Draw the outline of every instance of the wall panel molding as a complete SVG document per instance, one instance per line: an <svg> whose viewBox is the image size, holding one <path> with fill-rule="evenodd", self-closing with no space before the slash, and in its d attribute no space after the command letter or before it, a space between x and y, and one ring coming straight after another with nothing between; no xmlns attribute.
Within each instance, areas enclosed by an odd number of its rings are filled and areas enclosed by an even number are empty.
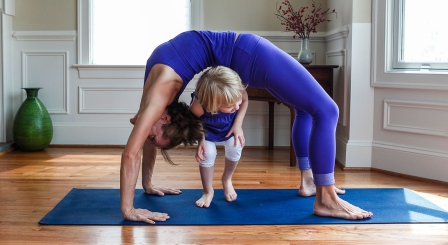
<svg viewBox="0 0 448 245"><path fill-rule="evenodd" d="M68 105L69 101L68 94L68 59L69 54L68 51L22 51L22 87L41 87L47 90L43 91L40 91L39 94L46 93L46 97L39 96L39 99L43 102L50 114L68 114ZM22 101L26 99L26 94L22 92Z"/></svg>
<svg viewBox="0 0 448 245"><path fill-rule="evenodd" d="M142 92L142 88L128 87L86 87L80 86L78 89L78 99L79 103L78 112L81 114L133 114L137 113Z"/></svg>
<svg viewBox="0 0 448 245"><path fill-rule="evenodd" d="M349 35L349 27L350 26L346 25L344 26L343 26L338 29L330 31L325 34L325 40L326 42L340 39L344 39L348 37Z"/></svg>
<svg viewBox="0 0 448 245"><path fill-rule="evenodd" d="M12 36L18 41L74 41L76 37L76 31L15 31Z"/></svg>
<svg viewBox="0 0 448 245"><path fill-rule="evenodd" d="M422 102L412 101L390 100L384 100L383 129L388 130L401 132L421 134L433 136L441 136L448 137L448 103L440 103ZM438 120L426 120L429 118L438 118Z"/></svg>
<svg viewBox="0 0 448 245"><path fill-rule="evenodd" d="M389 150L398 151L406 153L410 153L415 154L428 156L435 157L440 157L448 159L448 151L435 150L433 149L418 147L399 144L387 142L378 141L374 141L373 144L373 148L384 149Z"/></svg>
<svg viewBox="0 0 448 245"><path fill-rule="evenodd" d="M140 79L144 80L145 66L143 65L80 65L78 64L73 66L78 69L78 75L80 79Z"/></svg>

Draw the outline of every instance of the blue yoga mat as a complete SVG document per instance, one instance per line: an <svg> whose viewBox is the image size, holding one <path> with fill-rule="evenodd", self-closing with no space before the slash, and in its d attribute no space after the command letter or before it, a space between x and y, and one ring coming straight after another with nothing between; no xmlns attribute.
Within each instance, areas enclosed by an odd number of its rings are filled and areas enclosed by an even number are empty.
<svg viewBox="0 0 448 245"><path fill-rule="evenodd" d="M134 207L145 208L151 211L164 212L168 213L171 218L165 222L156 222L156 225L286 225L309 224L375 224L398 223L448 223L448 212L437 206L409 189L397 188L382 188L380 189L346 189L346 194L340 196L345 200L364 209L374 213L373 217L363 220L347 220L317 216L313 214L313 205L315 197L299 197L296 189L237 189L238 197L235 202L227 202L223 195L223 190L215 190L214 199L209 208L199 208L195 206L194 202L202 196L202 189L184 189L180 195L167 195L163 197L151 195L146 195L142 189L135 190ZM149 225L142 222L135 222L124 220L121 213L119 203L120 194L118 189L72 189L47 215L40 220L38 224L53 225Z"/></svg>

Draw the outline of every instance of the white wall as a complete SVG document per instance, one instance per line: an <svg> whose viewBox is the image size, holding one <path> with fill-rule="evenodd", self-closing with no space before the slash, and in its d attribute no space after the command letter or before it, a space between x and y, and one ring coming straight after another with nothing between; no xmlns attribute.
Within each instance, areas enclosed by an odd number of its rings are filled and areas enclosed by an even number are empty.
<svg viewBox="0 0 448 245"><path fill-rule="evenodd" d="M346 34L337 38L329 38L327 45L327 53L333 53L327 59L327 64L336 64L341 67L337 72L338 79L335 82L335 100L339 107L340 111L339 121L336 134L337 140L337 144L336 155L337 161L347 168L370 168L371 164L373 115L373 102L374 90L370 85L370 39L371 35L370 12L370 1L362 1L332 0L328 2L329 9L337 9L338 19L329 23L329 27L334 28L326 35L333 36L332 32Z"/></svg>
<svg viewBox="0 0 448 245"><path fill-rule="evenodd" d="M255 31L284 31L284 26L280 25L279 21L275 15L277 7L282 6L282 0L204 0L204 19L206 20L204 23L204 29L216 30ZM313 0L290 0L291 4L296 11L302 6L307 6L311 7ZM327 5L327 0L314 0L316 6L320 6L325 10ZM317 26L317 32L325 32L327 29L327 21Z"/></svg>
<svg viewBox="0 0 448 245"><path fill-rule="evenodd" d="M64 24L53 25L44 18L40 18L43 23L38 24L29 22L35 21L36 17L28 17L32 8L37 16L54 15L54 9L47 11L39 3L28 0L17 0L18 11L13 37L14 83L11 95L14 99L14 111L16 111L25 97L20 88L24 86L37 86L45 88L39 92L39 97L49 110L54 126L54 136L51 144L79 144L124 145L132 128L129 119L138 109L143 82L144 66L126 67L102 67L96 68L77 66L77 39L80 34L72 30L73 21L69 20ZM203 3L207 13L217 13L204 17L204 27L211 29L247 30L265 37L284 50L294 56L299 52L300 41L292 38L292 34L283 32L279 21L274 14L277 1L264 0L262 1L234 1L234 6L239 5L239 21L226 15L221 17L221 21L215 22L224 7L230 8L228 1L223 7L223 1L207 1ZM266 102L251 101L243 126L247 138L246 144L252 146L266 146L268 141L268 107ZM275 124L274 145L279 146L289 146L290 113L288 108L282 105L275 105ZM326 64L325 45L326 41L324 33L316 33L311 40L311 45L315 58L313 64ZM59 11L66 12L71 17L74 0L66 0L54 2L56 0L42 0L45 6L54 5ZM181 98L188 103L195 84L195 80L189 84ZM257 21L241 21L249 16ZM300 6L304 2L292 1L295 6ZM260 15L261 9L271 14ZM40 25L45 25L45 30L41 30ZM262 23L269 23L266 28ZM306 2L309 6L311 1Z"/></svg>
<svg viewBox="0 0 448 245"><path fill-rule="evenodd" d="M77 0L15 0L16 16L13 22L13 29L17 31L28 31L37 30L42 31L65 30L76 30L76 6Z"/></svg>
<svg viewBox="0 0 448 245"><path fill-rule="evenodd" d="M335 72L335 100L341 111L337 131L337 160L347 167L369 167L443 181L447 181L448 163L447 138L448 112L446 74L435 76L420 76L389 74L384 72L384 27L382 11L377 11L375 6L379 1L373 0L374 23L370 24L366 4L351 0L329 0L322 3L338 11L338 19L328 25L328 31L315 34L311 40L311 47L315 55L315 64L328 64L341 66ZM30 29L23 21L16 29L13 38L3 37L3 53L3 69L8 66L4 60L12 60L8 81L3 81L9 73L3 71L2 111L4 132L3 137L9 134L12 117L24 98L21 87L25 85L43 86L40 97L48 107L55 126L55 132L52 144L125 144L131 128L128 120L137 109L141 94L143 67L134 67L123 70L116 68L100 69L103 78L93 78L91 70L75 68L77 52L77 34L72 28L73 21L69 21L58 30L49 27L47 31ZM259 12L251 12L251 0L238 5L238 1L234 5L241 7L238 18L230 19L225 15L212 21L205 19L207 29L232 29L247 30L266 37L291 55L296 55L299 49L299 42L290 38L290 34L277 29L278 20L269 15L259 23L269 22L259 29L241 20L242 16L259 16ZM267 103L251 101L243 127L246 133L248 145L267 145ZM275 104L275 146L289 145L289 110L284 106ZM221 12L222 1L207 1L207 13L214 17L220 16L211 14L210 8ZM269 11L269 5L275 6L275 0L260 0L256 11ZM2 18L3 35L8 32L12 17ZM187 88L182 98L187 101L194 85L194 81ZM32 0L19 0L23 6L24 1L34 5ZM72 6L74 0L62 0ZM298 7L302 2L297 0L292 3ZM220 26L227 21L228 26ZM116 77L124 73L126 77Z"/></svg>
<svg viewBox="0 0 448 245"><path fill-rule="evenodd" d="M16 111L25 97L20 87L33 86L44 87L39 93L39 97L46 106L52 118L54 127L54 135L51 144L76 144L125 145L132 127L128 120L136 113L139 106L144 70L144 66L137 66L129 68L100 67L96 69L89 67L77 66L76 55L77 51L76 38L76 32L70 31L18 31L13 33L14 79L14 111ZM266 102L250 101L249 108L243 126L246 137L246 144L250 146L266 146L268 141L268 107ZM290 111L285 105L275 105L275 133L274 144L278 146L289 146ZM269 39L275 44L293 56L297 55L300 44L299 40L292 39L290 35L280 32L254 32ZM318 34L311 41L311 47L315 55L314 64L325 64L325 37ZM180 99L189 103L191 93L194 88L195 81L191 81Z"/></svg>
<svg viewBox="0 0 448 245"><path fill-rule="evenodd" d="M385 58L388 51L384 45L390 36L387 27L389 22L388 5L391 1L380 1L374 0L373 4L372 73L371 85L375 88L374 103L373 146L372 153L372 167L393 172L448 182L448 132L448 72L441 72L435 75L422 72L412 73L400 73L391 71L386 67Z"/></svg>

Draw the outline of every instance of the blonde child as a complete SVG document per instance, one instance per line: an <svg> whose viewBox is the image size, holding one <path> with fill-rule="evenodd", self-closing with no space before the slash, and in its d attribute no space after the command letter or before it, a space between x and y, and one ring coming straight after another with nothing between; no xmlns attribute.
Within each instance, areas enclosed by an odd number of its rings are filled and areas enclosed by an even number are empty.
<svg viewBox="0 0 448 245"><path fill-rule="evenodd" d="M196 92L192 93L192 102L190 106L191 112L198 117L202 122L205 133L204 137L199 141L196 155L196 159L199 163L203 192L202 197L196 201L196 206L205 208L209 207L214 195L213 183L214 165L217 153L216 146L216 142L223 142L225 149L225 165L222 177L222 183L225 197L227 201L231 202L237 199L237 194L232 185L232 176L241 156L242 149L245 143L242 127L242 123L248 106L248 98L246 90L238 74L229 68L221 66L209 68L199 79L196 86Z"/></svg>

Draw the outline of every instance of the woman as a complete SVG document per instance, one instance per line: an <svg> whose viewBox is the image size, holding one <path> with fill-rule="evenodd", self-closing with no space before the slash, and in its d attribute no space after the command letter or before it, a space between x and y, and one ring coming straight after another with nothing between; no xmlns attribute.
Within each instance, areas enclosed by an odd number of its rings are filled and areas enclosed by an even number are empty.
<svg viewBox="0 0 448 245"><path fill-rule="evenodd" d="M338 189L334 187L335 133L338 115L338 108L334 102L305 68L289 55L265 39L252 34L239 34L231 32L189 31L180 34L169 41L160 45L149 58L146 66L144 90L140 107L135 120L135 125L122 155L120 189L121 187L121 210L126 219L148 222L163 221L170 217L166 213L153 213L144 209L134 209L133 204L133 197L140 164L140 150L143 145L143 186L146 193L163 195L163 193L177 194L180 190L166 189L152 186L151 179L157 147L163 147L166 142L154 129L162 115L166 106L176 101L194 75L209 67L221 65L235 70L246 85L266 89L277 98L295 108L296 115L292 131L292 141L299 165L308 173L315 185L308 185L304 191L308 195L316 194L314 209L316 215L348 219L368 219L372 214L346 202L337 196ZM151 142L144 142L149 137Z"/></svg>

